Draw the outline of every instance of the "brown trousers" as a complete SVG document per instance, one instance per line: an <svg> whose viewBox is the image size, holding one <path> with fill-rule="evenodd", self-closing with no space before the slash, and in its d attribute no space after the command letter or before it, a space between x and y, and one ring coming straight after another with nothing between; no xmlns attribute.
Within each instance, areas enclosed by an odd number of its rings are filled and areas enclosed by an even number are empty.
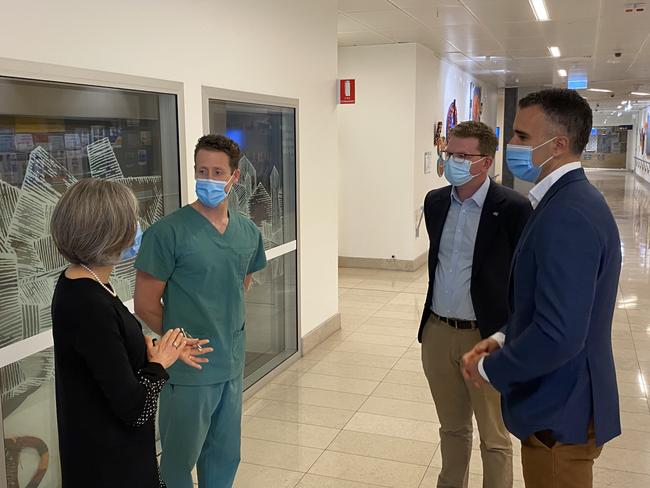
<svg viewBox="0 0 650 488"><path fill-rule="evenodd" d="M534 435L522 442L522 461L526 488L593 488L593 468L594 462L600 455L602 448L596 446L593 427L589 430L588 443L579 445L569 445L556 442L549 433L540 433Z"/></svg>
<svg viewBox="0 0 650 488"><path fill-rule="evenodd" d="M438 479L438 488L467 488L468 484L470 458L472 451L472 415L475 415L479 431L481 454L483 466L483 488L513 488L512 446L510 436L503 422L500 405L500 394L488 385L478 389L464 381L460 369L462 355L470 350L481 338L478 330L458 330L432 317L425 326L422 339L422 359L424 371L428 381L441 425L440 431L442 460L443 466Z"/></svg>

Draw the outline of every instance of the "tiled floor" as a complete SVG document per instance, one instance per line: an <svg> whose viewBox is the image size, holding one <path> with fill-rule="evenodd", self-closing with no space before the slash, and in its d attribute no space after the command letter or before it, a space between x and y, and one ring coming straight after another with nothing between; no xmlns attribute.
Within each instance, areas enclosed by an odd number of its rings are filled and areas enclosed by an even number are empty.
<svg viewBox="0 0 650 488"><path fill-rule="evenodd" d="M243 427L243 460L236 483L237 488L307 488L434 487L440 464L437 418L422 371L416 333L427 283L426 270L410 273L349 269L340 269L340 310L342 314L342 330L277 378L246 403ZM647 391L650 379L650 189L622 173L590 173L590 178L605 194L619 223L624 249L624 266L613 329L614 346L621 399L623 435L606 447L595 468L595 483L597 487L650 488L650 414ZM481 487L480 451L474 450L471 467L471 487ZM516 487L523 487L520 458L515 458Z"/></svg>

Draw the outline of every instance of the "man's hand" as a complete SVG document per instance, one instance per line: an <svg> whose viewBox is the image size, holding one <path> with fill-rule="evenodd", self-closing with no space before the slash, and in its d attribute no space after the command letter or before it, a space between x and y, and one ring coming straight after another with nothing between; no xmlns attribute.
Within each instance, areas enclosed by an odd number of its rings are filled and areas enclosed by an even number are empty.
<svg viewBox="0 0 650 488"><path fill-rule="evenodd" d="M476 355L485 354L489 354L498 350L500 347L499 343L493 338L488 338L478 342L470 352Z"/></svg>
<svg viewBox="0 0 650 488"><path fill-rule="evenodd" d="M471 383L477 388L478 388L487 383L480 374L478 367L478 363L481 358L488 355L487 353L477 354L476 355L473 350L463 355L461 370L463 376L466 382Z"/></svg>
<svg viewBox="0 0 650 488"><path fill-rule="evenodd" d="M477 389L487 382L480 374L478 367L479 360L483 357L488 355L496 350L500 349L500 345L494 338L488 338L481 341L474 346L474 348L463 356L462 361L461 371L465 380L472 383Z"/></svg>

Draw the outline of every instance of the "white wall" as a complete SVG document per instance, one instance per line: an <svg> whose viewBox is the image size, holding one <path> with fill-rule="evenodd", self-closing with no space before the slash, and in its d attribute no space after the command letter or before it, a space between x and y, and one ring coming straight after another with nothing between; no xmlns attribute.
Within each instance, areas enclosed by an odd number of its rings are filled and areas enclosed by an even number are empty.
<svg viewBox="0 0 650 488"><path fill-rule="evenodd" d="M428 238L423 224L420 230L420 238L414 237L418 212L428 190L448 184L437 176L435 166L437 157L433 143L435 125L439 120L446 124L446 113L451 101L456 98L459 122L469 117L469 87L473 78L454 66L440 60L426 47L414 44L339 48L339 78L353 78L357 80L357 105L339 106L339 153L340 175L339 252L341 256L385 259L414 260L428 250ZM479 83L483 88L484 107L482 120L494 128L497 118L497 89L485 83ZM424 174L424 153L434 151L432 173Z"/></svg>
<svg viewBox="0 0 650 488"><path fill-rule="evenodd" d="M432 50L417 44L416 116L415 139L415 156L413 176L413 206L411 212L415 213L423 204L426 194L432 189L448 185L446 180L437 176L435 165L437 157L433 143L435 123L443 121L443 135L445 135L446 117L450 103L455 99L458 113L458 122L470 119L469 104L470 83L474 82L482 87L483 101L483 112L480 120L494 129L497 121L497 88L486 83L480 82L457 67L438 58ZM412 243L413 248L410 259L414 259L428 251L428 236L423 223L419 238L415 238L413 218L411 218L412 224L411 233L407 235ZM430 174L424 174L424 155L426 151L434 151L434 167Z"/></svg>
<svg viewBox="0 0 650 488"><path fill-rule="evenodd" d="M414 235L412 211L412 181L414 154L416 59L416 44L352 47L339 49L339 79L356 78L356 105L338 106L340 192L339 199L339 252L341 256L375 258L413 259L412 240L405 237Z"/></svg>
<svg viewBox="0 0 650 488"><path fill-rule="evenodd" d="M333 0L285 0L274 2L254 0L198 0L182 2L168 0L112 1L109 5L73 0L33 0L28 7L30 12L38 12L33 22L26 16L25 5L18 2L3 2L2 17L15 20L4 24L3 37L15 41L5 43L1 54L5 57L184 82L187 164L191 175L192 150L197 139L203 135L201 85L300 99L300 209L302 325L303 335L335 314L338 308L337 247L337 141L335 91L337 72L337 2ZM189 195L194 195L192 180L185 182Z"/></svg>

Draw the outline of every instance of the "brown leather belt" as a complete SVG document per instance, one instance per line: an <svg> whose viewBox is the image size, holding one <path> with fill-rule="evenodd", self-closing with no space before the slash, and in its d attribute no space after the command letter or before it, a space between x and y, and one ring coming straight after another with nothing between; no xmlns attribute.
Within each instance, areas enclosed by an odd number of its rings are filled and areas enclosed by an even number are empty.
<svg viewBox="0 0 650 488"><path fill-rule="evenodd" d="M432 313L433 316L440 321L445 323L452 327L462 330L469 330L478 328L476 321L470 321L454 319L440 316L433 312Z"/></svg>

